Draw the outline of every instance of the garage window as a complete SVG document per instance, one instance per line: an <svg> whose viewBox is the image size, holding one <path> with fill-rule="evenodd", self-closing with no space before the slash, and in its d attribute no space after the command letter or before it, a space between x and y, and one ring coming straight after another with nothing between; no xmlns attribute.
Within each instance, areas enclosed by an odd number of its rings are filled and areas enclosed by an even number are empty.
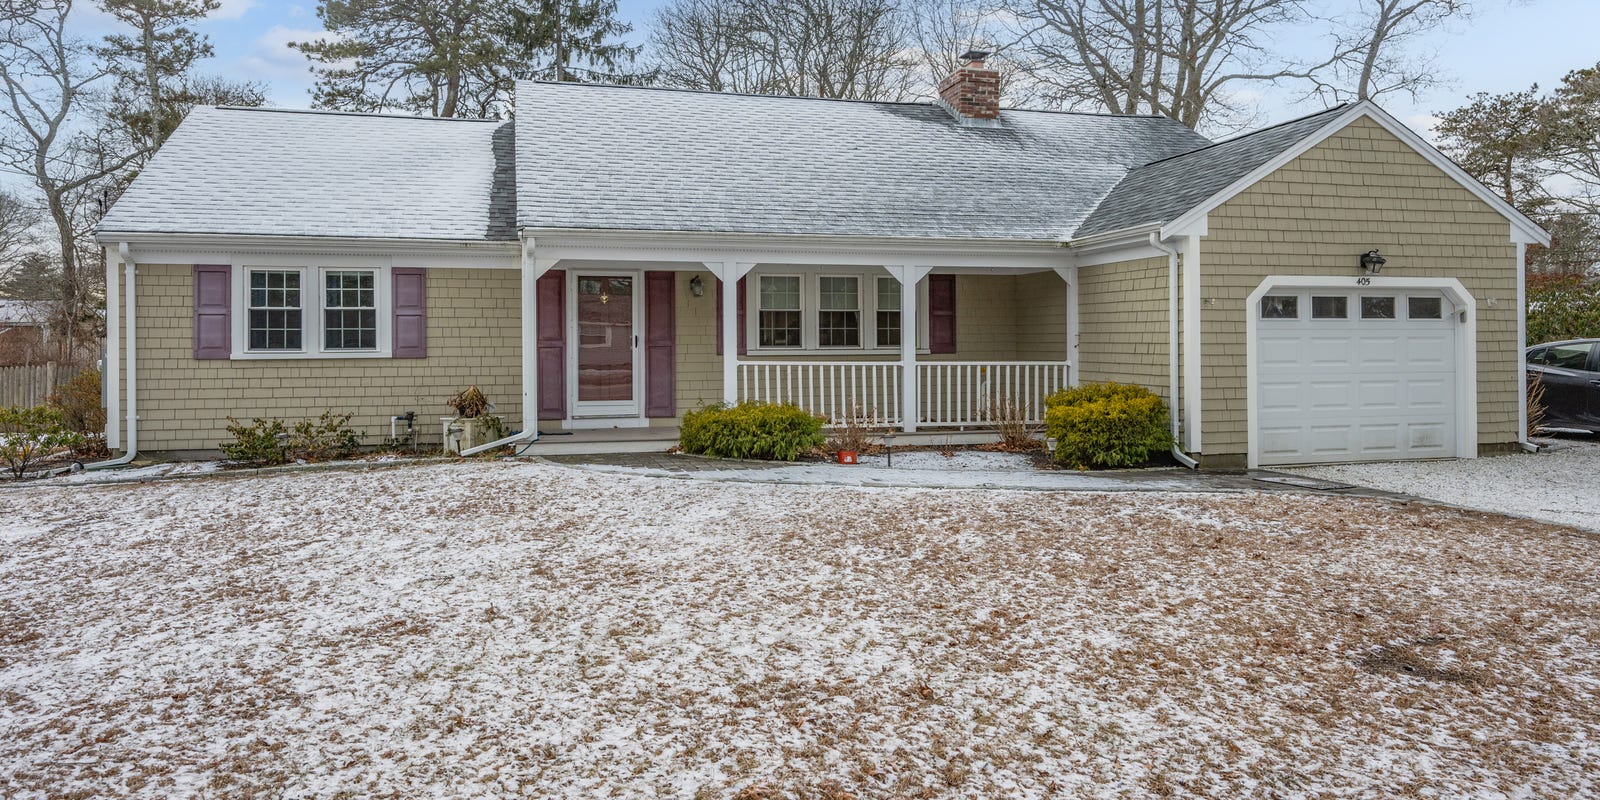
<svg viewBox="0 0 1600 800"><path fill-rule="evenodd" d="M1396 319L1396 297L1384 297L1362 296L1361 301L1361 319Z"/></svg>
<svg viewBox="0 0 1600 800"><path fill-rule="evenodd" d="M1408 302L1408 315L1410 319L1442 319L1442 299L1437 297L1409 297Z"/></svg>
<svg viewBox="0 0 1600 800"><path fill-rule="evenodd" d="M1298 319L1298 297L1290 295L1269 295L1262 298L1261 313L1261 319Z"/></svg>
<svg viewBox="0 0 1600 800"><path fill-rule="evenodd" d="M1312 319L1344 319L1348 317L1348 298L1344 296L1312 296Z"/></svg>

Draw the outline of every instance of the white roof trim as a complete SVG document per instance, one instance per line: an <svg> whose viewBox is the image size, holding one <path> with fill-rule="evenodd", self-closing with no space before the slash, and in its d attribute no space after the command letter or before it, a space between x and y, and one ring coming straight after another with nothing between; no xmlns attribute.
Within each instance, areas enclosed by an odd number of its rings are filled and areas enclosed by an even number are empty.
<svg viewBox="0 0 1600 800"><path fill-rule="evenodd" d="M1369 100L1357 103L1335 120L1227 187L1204 202L1161 228L1161 237L1166 239L1190 230L1192 226L1201 223L1210 212L1362 117L1368 118L1380 125L1507 219L1511 226L1511 239L1515 242L1550 244L1550 235L1535 222L1499 197L1411 129Z"/></svg>

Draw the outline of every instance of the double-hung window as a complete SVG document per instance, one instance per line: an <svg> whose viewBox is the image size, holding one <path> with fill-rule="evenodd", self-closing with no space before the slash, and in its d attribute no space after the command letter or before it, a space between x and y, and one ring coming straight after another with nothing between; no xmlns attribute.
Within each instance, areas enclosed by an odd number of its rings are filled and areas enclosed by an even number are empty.
<svg viewBox="0 0 1600 800"><path fill-rule="evenodd" d="M823 276L819 278L818 346L823 347L861 347L861 303L859 278L852 276Z"/></svg>
<svg viewBox="0 0 1600 800"><path fill-rule="evenodd" d="M327 357L356 355L385 356L389 347L385 313L388 308L386 271L381 268L246 266L238 269L244 292L234 295L244 313L236 312L234 357Z"/></svg>
<svg viewBox="0 0 1600 800"><path fill-rule="evenodd" d="M325 350L375 350L377 346L377 322L376 273L371 270L329 270L323 273L325 295L323 332Z"/></svg>
<svg viewBox="0 0 1600 800"><path fill-rule="evenodd" d="M302 271L297 269L259 269L250 271L248 321L249 350L258 351L277 351L296 352L303 349L303 308Z"/></svg>
<svg viewBox="0 0 1600 800"><path fill-rule="evenodd" d="M803 347L802 306L802 289L800 276L771 276L759 277L758 346L764 348L799 348Z"/></svg>
<svg viewBox="0 0 1600 800"><path fill-rule="evenodd" d="M876 336L875 343L877 347L899 347L901 343L901 285L895 278L876 278Z"/></svg>

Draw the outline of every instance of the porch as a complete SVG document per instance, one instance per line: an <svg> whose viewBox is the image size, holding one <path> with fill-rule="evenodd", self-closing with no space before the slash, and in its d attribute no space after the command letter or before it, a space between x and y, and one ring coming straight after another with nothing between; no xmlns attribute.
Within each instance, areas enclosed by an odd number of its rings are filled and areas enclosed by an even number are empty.
<svg viewBox="0 0 1600 800"><path fill-rule="evenodd" d="M905 385L908 372L902 363L877 361L740 360L737 365L737 400L792 404L824 418L827 426L838 426L853 421L875 428L891 427L909 431L928 428L990 428L1004 421L1035 425L1043 423L1045 396L1071 385L1071 363L1067 361L915 361L911 386ZM907 406L907 398L915 398L914 405Z"/></svg>

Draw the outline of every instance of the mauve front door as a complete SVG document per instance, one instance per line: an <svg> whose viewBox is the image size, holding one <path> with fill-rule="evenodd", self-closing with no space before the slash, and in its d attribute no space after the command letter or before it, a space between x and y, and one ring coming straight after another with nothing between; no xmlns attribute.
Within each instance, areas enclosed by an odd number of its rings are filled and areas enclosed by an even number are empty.
<svg viewBox="0 0 1600 800"><path fill-rule="evenodd" d="M637 281L633 275L600 275L578 273L575 282L575 328L576 406L574 416L637 416L639 409L636 377L638 369L637 316L638 312Z"/></svg>

